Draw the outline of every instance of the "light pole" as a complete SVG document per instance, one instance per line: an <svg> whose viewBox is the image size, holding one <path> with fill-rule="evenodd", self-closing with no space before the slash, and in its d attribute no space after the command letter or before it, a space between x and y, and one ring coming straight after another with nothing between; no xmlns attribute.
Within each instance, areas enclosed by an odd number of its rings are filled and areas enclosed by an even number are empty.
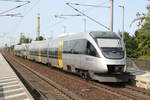
<svg viewBox="0 0 150 100"><path fill-rule="evenodd" d="M111 30L112 32L112 26L113 22L112 18L113 20L113 9L112 10L113 7L113 0L109 0L111 1L111 7L102 6L96 5L89 5L85 4L71 3L66 3L66 5L68 5L70 7L83 16L84 16L91 20L100 25L108 30ZM111 26L110 24L111 28L111 29L105 25L104 25L98 21L91 17L86 14L80 10L73 6L74 5L87 6L97 7L101 7L110 8L112 9L111 12L111 17L112 15L111 20Z"/></svg>
<svg viewBox="0 0 150 100"><path fill-rule="evenodd" d="M64 32L65 34L66 32L66 26L63 26Z"/></svg>
<svg viewBox="0 0 150 100"><path fill-rule="evenodd" d="M124 14L125 16L124 11L124 6L120 5L118 6L121 7L123 11L122 12L122 43L124 40Z"/></svg>
<svg viewBox="0 0 150 100"><path fill-rule="evenodd" d="M114 0L110 0L110 31L113 32L113 23L114 19L113 21L114 13Z"/></svg>
<svg viewBox="0 0 150 100"><path fill-rule="evenodd" d="M84 32L86 32L86 19L83 19L84 23Z"/></svg>
<svg viewBox="0 0 150 100"><path fill-rule="evenodd" d="M74 17L78 16L76 17L82 16L84 15L78 14L63 14L59 15L54 15L55 18L67 19L64 17L70 16ZM65 34L66 32L66 26L63 26L64 32ZM86 20L84 23L86 24Z"/></svg>
<svg viewBox="0 0 150 100"><path fill-rule="evenodd" d="M52 29L50 32L51 35L50 38L53 38L53 35L54 31Z"/></svg>

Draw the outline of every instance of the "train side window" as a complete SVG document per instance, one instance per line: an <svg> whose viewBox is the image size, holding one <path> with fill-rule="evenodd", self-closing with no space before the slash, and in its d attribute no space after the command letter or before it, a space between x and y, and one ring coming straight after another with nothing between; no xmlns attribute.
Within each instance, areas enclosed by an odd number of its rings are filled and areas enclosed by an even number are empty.
<svg viewBox="0 0 150 100"><path fill-rule="evenodd" d="M94 57L98 57L98 54L94 46L89 42L87 42L87 55L94 56Z"/></svg>
<svg viewBox="0 0 150 100"><path fill-rule="evenodd" d="M85 54L86 50L86 46L87 40L83 39L78 39L80 40L76 40L76 44L74 45L75 53L78 54Z"/></svg>
<svg viewBox="0 0 150 100"><path fill-rule="evenodd" d="M69 41L64 41L63 53L69 53Z"/></svg>

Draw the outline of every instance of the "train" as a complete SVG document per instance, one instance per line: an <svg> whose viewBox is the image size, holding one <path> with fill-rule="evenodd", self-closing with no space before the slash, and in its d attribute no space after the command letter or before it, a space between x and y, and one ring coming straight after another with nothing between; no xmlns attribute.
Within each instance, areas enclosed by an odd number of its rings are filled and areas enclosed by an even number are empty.
<svg viewBox="0 0 150 100"><path fill-rule="evenodd" d="M23 57L27 59L31 60L59 68L63 70L78 74L79 75L83 78L85 79L96 80L100 82L126 82L129 80L129 76L127 72L126 71L127 67L126 66L126 52L124 44L122 41L120 36L114 32L104 31L90 31L92 32L74 33L68 33L60 35L51 39L40 41L34 41L30 43L20 45L16 45L14 48L15 55Z"/></svg>

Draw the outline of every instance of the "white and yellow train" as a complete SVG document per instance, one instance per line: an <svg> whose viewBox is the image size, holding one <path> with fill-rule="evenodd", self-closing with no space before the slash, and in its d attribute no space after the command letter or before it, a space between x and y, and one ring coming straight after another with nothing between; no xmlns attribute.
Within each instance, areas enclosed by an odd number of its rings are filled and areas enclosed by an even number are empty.
<svg viewBox="0 0 150 100"><path fill-rule="evenodd" d="M16 55L18 55L24 57L31 60L35 60L35 61L39 62L60 68L64 70L70 71L78 74L85 78L88 78L102 82L126 82L129 80L129 76L126 72L126 55L125 48L122 42L120 36L113 32L93 31L92 32L68 34L60 36L57 37L50 40L39 41L21 45L16 45L14 51L15 49Z"/></svg>

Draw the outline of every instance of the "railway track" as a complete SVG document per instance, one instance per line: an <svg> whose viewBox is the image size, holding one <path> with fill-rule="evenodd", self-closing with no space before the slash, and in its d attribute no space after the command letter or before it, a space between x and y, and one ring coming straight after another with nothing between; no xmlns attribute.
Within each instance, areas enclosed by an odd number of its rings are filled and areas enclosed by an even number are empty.
<svg viewBox="0 0 150 100"><path fill-rule="evenodd" d="M144 88L139 88L132 86L126 86L126 88L136 91L140 92L144 94L148 94L146 95L150 96L150 90L142 89Z"/></svg>
<svg viewBox="0 0 150 100"><path fill-rule="evenodd" d="M102 89L106 90L108 92L119 95L120 97L129 98L129 100L150 100L150 90L146 90L142 88L134 87L136 86L131 86L127 83L122 83L124 84L120 83L118 84L110 83L114 85L103 84L98 82L90 81L89 82L93 85L94 85L95 88ZM84 80L78 77L77 78L82 81Z"/></svg>
<svg viewBox="0 0 150 100"><path fill-rule="evenodd" d="M90 85L94 85L95 88L99 89L103 89L108 92L112 94L117 95L124 98L131 98L128 100L150 100L150 90L148 90L141 88L129 85L129 83L121 83L117 84L113 83L109 84L109 85L104 83L104 84L98 82L92 81L88 81L92 84ZM84 80L79 77L77 77L69 73L68 74L73 76L74 77L75 77L79 80L83 81ZM88 89L87 90L88 92Z"/></svg>
<svg viewBox="0 0 150 100"><path fill-rule="evenodd" d="M64 75L64 77L70 79L70 81L74 80L74 82L78 82L79 83L78 86L81 87L79 91L78 88L73 87L69 88L71 86L67 85L68 90L70 90L76 94L80 97L84 98L86 100L150 100L150 91L148 90L146 90L130 86L126 85L128 86L121 87L123 86L119 87L113 87L108 85L102 84L95 82L91 81L93 82L87 82L80 78L76 76L72 75L71 76L69 75ZM30 65L31 61L26 61L23 59L17 58L19 57L15 57L11 56L14 57L11 59L17 59L18 61L22 61L23 64L27 66L30 66L32 65ZM42 66L42 67L47 69L44 65L38 64L33 63L33 65L37 66L35 69L32 67L30 68L33 70L34 70L39 66ZM61 74L59 75L65 74L61 72L57 72L56 70L52 70L56 72L55 74ZM59 84L64 85L65 88L65 83ZM41 73L39 70L38 73ZM39 68L43 69L41 67ZM47 68L49 69L50 71L50 68ZM68 83L70 83L69 80ZM92 94L96 93L95 94L95 95ZM78 100L80 99L75 99ZM96 97L93 97L94 96Z"/></svg>
<svg viewBox="0 0 150 100"><path fill-rule="evenodd" d="M99 88L99 87L103 87L104 89L109 90L115 93L117 93L123 96L130 98L130 100L150 100L150 91L139 88L132 86L126 85L128 86L122 86L122 84L118 84L119 86L118 87L114 87L110 85L111 86L106 85L93 82L91 83L93 84Z"/></svg>
<svg viewBox="0 0 150 100"><path fill-rule="evenodd" d="M81 98L80 97L75 95L69 91L65 89L57 84L51 81L45 77L44 77L38 73L27 67L23 64L19 62L15 59L14 59L11 57L7 55L5 55L5 57L9 63L13 68L15 71L23 81L27 81L25 82L25 86L26 84L28 89L35 98L37 100L85 100Z"/></svg>

